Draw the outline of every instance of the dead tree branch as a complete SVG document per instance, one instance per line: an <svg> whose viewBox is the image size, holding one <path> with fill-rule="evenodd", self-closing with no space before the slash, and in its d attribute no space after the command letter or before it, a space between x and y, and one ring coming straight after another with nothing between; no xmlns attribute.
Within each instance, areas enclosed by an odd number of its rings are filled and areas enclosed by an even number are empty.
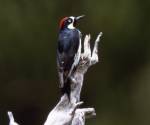
<svg viewBox="0 0 150 125"><path fill-rule="evenodd" d="M85 125L85 120L86 118L90 118L96 115L95 110L94 108L79 108L79 106L84 102L80 101L80 95L83 84L84 76L85 73L87 72L88 68L95 64L99 61L98 58L98 43L100 40L101 35L102 37L102 33L101 31L98 35L96 41L95 39L95 43L92 53L91 51L90 44L90 40L91 36L90 35L86 35L84 41L84 51L81 55L79 63L76 70L71 76L72 80L70 84L71 86L71 92L70 101L68 98L66 94L62 95L59 102L58 103L48 115L48 116L44 124L45 125ZM14 120L13 116L11 112L8 112L8 115L10 119L10 124L8 125L18 125Z"/></svg>
<svg viewBox="0 0 150 125"><path fill-rule="evenodd" d="M90 42L90 35L86 35L84 41L84 51L81 55L81 57L78 65L76 71L72 74L71 89L71 97L69 102L67 95L64 94L54 109L50 112L44 125L84 125L85 123L85 118L89 118L96 115L95 110L94 108L86 108L80 109L79 106L84 102L80 102L80 96L81 90L83 85L84 75L87 71L89 67L95 64L99 61L98 58L98 43L100 40L101 35L102 37L102 32L100 32L95 41L95 44L92 52L91 53Z"/></svg>

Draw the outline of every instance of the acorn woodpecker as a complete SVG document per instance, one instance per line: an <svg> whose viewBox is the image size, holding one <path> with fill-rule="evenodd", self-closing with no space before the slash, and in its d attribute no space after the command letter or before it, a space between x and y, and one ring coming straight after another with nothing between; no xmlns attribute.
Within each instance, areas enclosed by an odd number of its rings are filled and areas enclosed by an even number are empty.
<svg viewBox="0 0 150 125"><path fill-rule="evenodd" d="M63 18L60 22L59 29L58 43L57 54L57 62L58 70L60 81L60 87L62 91L62 94L66 93L69 97L70 93L70 84L71 76L72 72L74 72L78 63L79 63L81 52L81 32L76 28L75 28L77 21L85 16L83 15L81 16L76 17L72 16Z"/></svg>

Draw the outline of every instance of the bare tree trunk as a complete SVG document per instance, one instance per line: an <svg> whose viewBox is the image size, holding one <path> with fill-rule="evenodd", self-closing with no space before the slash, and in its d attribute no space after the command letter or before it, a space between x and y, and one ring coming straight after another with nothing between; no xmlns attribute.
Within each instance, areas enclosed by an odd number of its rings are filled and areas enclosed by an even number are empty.
<svg viewBox="0 0 150 125"><path fill-rule="evenodd" d="M71 90L70 101L68 98L66 94L62 95L58 103L48 115L48 116L44 124L45 125L85 125L85 120L86 118L90 118L96 115L95 110L94 108L79 108L79 106L84 102L80 101L80 96L81 90L83 85L84 75L87 71L89 67L95 64L99 61L98 58L98 43L100 40L101 35L102 37L102 32L100 32L95 41L95 44L92 52L91 53L90 42L90 35L86 35L84 41L84 51L81 55L79 63L76 70L71 76L72 79L70 84L71 86ZM9 114L10 122L10 124L8 125L15 125L18 124L14 121L13 116L12 114L11 118Z"/></svg>

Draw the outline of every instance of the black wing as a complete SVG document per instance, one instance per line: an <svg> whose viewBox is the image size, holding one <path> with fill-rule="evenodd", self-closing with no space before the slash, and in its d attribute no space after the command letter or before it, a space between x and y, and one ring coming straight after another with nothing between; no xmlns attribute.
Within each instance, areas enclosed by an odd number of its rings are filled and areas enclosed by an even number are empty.
<svg viewBox="0 0 150 125"><path fill-rule="evenodd" d="M74 61L74 58L78 50L79 46L79 34L78 30L66 30L68 31L64 31L60 32L58 41L58 45L57 56L59 64L61 68L65 73L65 74L69 74L68 73L71 68Z"/></svg>

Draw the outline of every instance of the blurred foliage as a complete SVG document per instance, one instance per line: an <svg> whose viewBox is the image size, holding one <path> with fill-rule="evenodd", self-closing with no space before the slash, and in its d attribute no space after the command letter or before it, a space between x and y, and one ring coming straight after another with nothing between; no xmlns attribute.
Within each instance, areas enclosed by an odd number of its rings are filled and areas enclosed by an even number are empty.
<svg viewBox="0 0 150 125"><path fill-rule="evenodd" d="M87 125L140 125L150 125L150 84L150 60L149 56L150 52L150 44L149 40L150 28L150 18L149 14L150 10L150 1L148 0L95 0L78 0L74 1L64 0L0 0L0 124L4 125L8 125L8 119L6 113L7 110L12 110L18 123L22 125L39 125L43 123L48 113L58 101L60 94L59 94L56 65L56 53L58 30L58 24L60 19L65 16L86 14L86 18L80 22L78 26L84 35L88 33L92 34L93 42L97 34L102 30L104 34L100 44L100 62L88 71L85 78L83 91L82 92L82 99L85 103L84 106L92 106L96 108L97 114L96 119L88 120Z"/></svg>

